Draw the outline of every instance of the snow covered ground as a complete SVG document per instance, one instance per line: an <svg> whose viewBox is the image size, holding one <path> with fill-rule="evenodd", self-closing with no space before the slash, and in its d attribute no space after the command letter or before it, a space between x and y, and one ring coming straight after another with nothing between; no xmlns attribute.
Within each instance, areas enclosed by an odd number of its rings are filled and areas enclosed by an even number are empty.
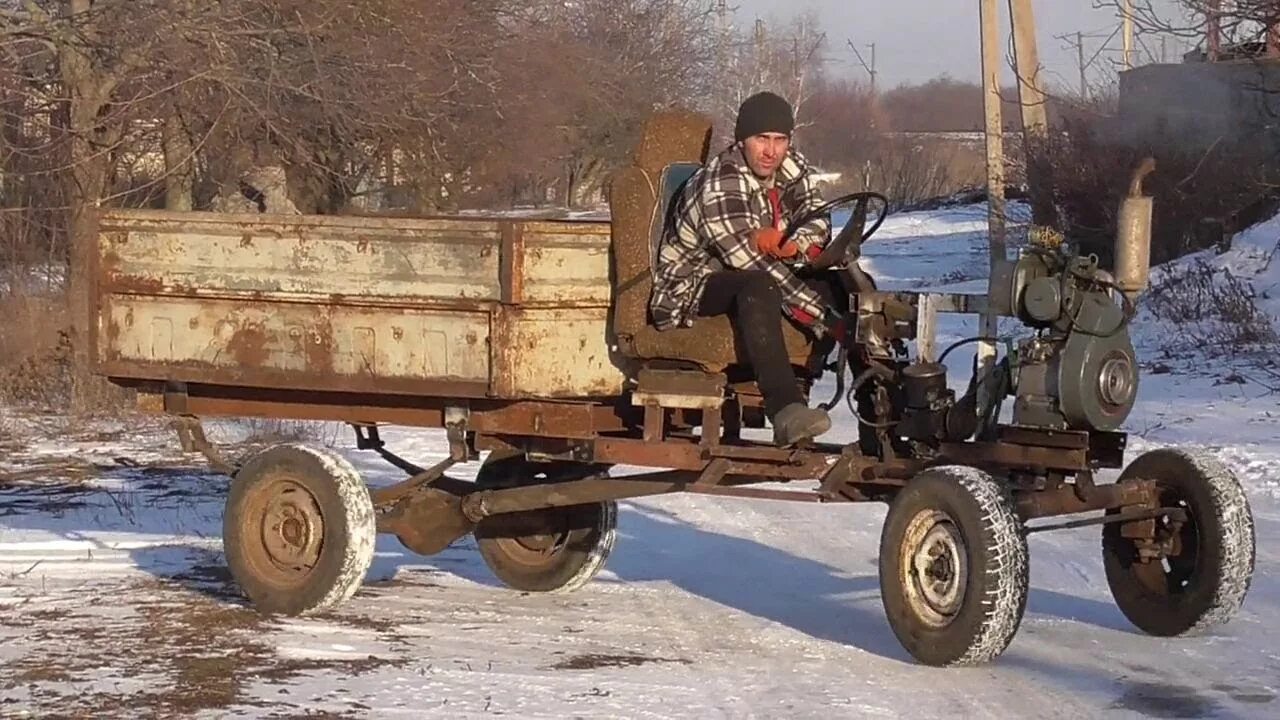
<svg viewBox="0 0 1280 720"><path fill-rule="evenodd" d="M913 664L895 640L880 608L876 556L883 506L830 506L676 496L621 503L618 544L600 578L568 596L525 595L497 586L467 538L435 558L406 554L393 538L380 538L373 568L362 590L336 613L298 621L260 618L233 594L219 553L224 480L179 453L163 424L135 420L86 428L0 410L0 717L413 717L626 718L1277 717L1280 676L1280 556L1280 407L1262 384L1224 381L1224 374L1182 367L1143 378L1138 407L1129 422L1131 454L1168 444L1206 446L1243 478L1257 519L1258 563L1252 591L1236 621L1205 637L1164 641L1137 633L1113 605L1103 576L1096 527L1032 536L1032 594L1020 633L999 661L978 669L938 670ZM986 262L984 207L976 206L896 216L865 249L865 264L884 286L981 290ZM442 432L402 430L384 433L390 447L424 465L444 457ZM378 485L400 477L374 455L357 451L341 428L325 427L322 433ZM231 443L245 434L241 425L211 427L215 439ZM972 334L972 325L949 320L942 330L951 338ZM853 422L842 413L830 439L853 437ZM1258 247L1280 240L1280 226L1258 231Z"/></svg>

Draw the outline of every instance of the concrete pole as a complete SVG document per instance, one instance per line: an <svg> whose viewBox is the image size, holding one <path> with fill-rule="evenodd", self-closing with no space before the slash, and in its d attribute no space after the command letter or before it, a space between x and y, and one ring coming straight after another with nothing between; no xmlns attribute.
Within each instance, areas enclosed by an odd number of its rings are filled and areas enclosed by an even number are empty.
<svg viewBox="0 0 1280 720"><path fill-rule="evenodd" d="M999 0L980 0L982 74L984 94L990 264L990 274L987 310L982 314L979 335L988 338L995 338L998 332L998 316L996 310L997 278L1007 260L1006 233L1003 121L1000 94L1001 43L999 16ZM997 352L995 341L981 341L978 346L978 378L981 383L978 399L981 407L986 407L991 400L986 380L994 368Z"/></svg>
<svg viewBox="0 0 1280 720"><path fill-rule="evenodd" d="M981 18L982 70L984 96L987 181L989 200L988 220L990 235L990 248L992 264L1006 259L1004 189L1005 185L1004 164L1003 124L999 82L1001 46L999 30L998 0L981 0Z"/></svg>
<svg viewBox="0 0 1280 720"><path fill-rule="evenodd" d="M1123 7L1123 16L1122 20L1123 24L1122 34L1123 38L1123 65L1126 70L1133 68L1133 52L1134 26L1132 10L1132 0L1124 0Z"/></svg>
<svg viewBox="0 0 1280 720"><path fill-rule="evenodd" d="M1207 35L1207 53L1209 62L1217 62L1221 53L1222 28L1221 24L1221 0L1208 0L1206 29Z"/></svg>
<svg viewBox="0 0 1280 720"><path fill-rule="evenodd" d="M1078 57L1078 62L1080 89L1080 95L1082 102L1088 102L1088 88L1084 53L1083 32L1077 32L1077 40L1076 45Z"/></svg>
<svg viewBox="0 0 1280 720"><path fill-rule="evenodd" d="M1039 60L1035 19L1031 0L1009 0L1013 33L1013 41L1024 142L1024 153L1027 163L1027 175L1035 229L1033 240L1037 240L1046 231L1058 227L1058 218L1052 195L1052 170L1044 151L1048 131L1046 97L1043 89L1042 68Z"/></svg>
<svg viewBox="0 0 1280 720"><path fill-rule="evenodd" d="M876 51L876 43L870 43L870 54L871 58L870 67L870 74L871 92L874 97L877 92L877 76L878 72L877 68Z"/></svg>

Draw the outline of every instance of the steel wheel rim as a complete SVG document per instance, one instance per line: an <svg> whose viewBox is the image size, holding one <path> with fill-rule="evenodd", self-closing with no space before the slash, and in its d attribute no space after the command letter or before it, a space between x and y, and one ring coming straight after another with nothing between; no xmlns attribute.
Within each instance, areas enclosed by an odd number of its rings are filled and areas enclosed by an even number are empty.
<svg viewBox="0 0 1280 720"><path fill-rule="evenodd" d="M569 541L569 531L559 533L550 533L512 537L494 538L506 556L516 563L530 567L540 567L563 551Z"/></svg>
<svg viewBox="0 0 1280 720"><path fill-rule="evenodd" d="M312 573L319 562L322 548L325 524L323 514L316 498L305 486L288 476L269 479L247 499L247 524L250 529L247 551L248 559L256 574L270 584L280 587L291 587L301 583Z"/></svg>
<svg viewBox="0 0 1280 720"><path fill-rule="evenodd" d="M967 581L967 556L964 539L954 521L945 513L938 510L923 510L915 515L908 524L901 549L901 581L909 607L927 625L937 628L945 627L953 621L963 605Z"/></svg>

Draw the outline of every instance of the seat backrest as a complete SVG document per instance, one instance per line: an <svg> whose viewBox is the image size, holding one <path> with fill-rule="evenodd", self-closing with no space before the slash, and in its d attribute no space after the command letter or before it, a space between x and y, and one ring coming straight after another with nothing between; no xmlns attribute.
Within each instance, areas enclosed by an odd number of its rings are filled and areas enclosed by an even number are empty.
<svg viewBox="0 0 1280 720"><path fill-rule="evenodd" d="M667 230L674 223L676 206L675 200L696 172L702 168L702 164L690 162L677 162L667 166L661 171L657 209L650 229L649 244L651 269L656 264L661 241Z"/></svg>
<svg viewBox="0 0 1280 720"><path fill-rule="evenodd" d="M612 242L615 287L613 316L614 334L623 353L629 355L629 338L648 324L648 302L652 286L652 266L666 213L676 192L696 169L706 162L713 126L709 118L700 114L678 111L656 113L646 123L631 165L621 170L612 180L610 192Z"/></svg>

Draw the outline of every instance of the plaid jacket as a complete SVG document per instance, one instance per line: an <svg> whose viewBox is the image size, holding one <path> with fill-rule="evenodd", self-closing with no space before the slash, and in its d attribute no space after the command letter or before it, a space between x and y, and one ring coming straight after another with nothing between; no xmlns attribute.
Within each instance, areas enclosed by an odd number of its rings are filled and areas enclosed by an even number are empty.
<svg viewBox="0 0 1280 720"><path fill-rule="evenodd" d="M764 187L750 170L741 154L741 144L732 145L693 175L675 202L674 214L666 224L654 268L654 282L649 304L652 322L660 330L692 326L709 273L725 269L766 271L773 277L783 296L782 312L795 318L797 308L815 319L824 315L822 299L797 276L789 264L759 252L751 241L751 231L771 224L773 213ZM775 183L781 191L781 216L779 229L784 229L791 220L823 203L811 166L793 149L775 172ZM830 217L824 217L807 224L792 237L802 251L797 257L802 263L811 247L820 247L830 235Z"/></svg>

